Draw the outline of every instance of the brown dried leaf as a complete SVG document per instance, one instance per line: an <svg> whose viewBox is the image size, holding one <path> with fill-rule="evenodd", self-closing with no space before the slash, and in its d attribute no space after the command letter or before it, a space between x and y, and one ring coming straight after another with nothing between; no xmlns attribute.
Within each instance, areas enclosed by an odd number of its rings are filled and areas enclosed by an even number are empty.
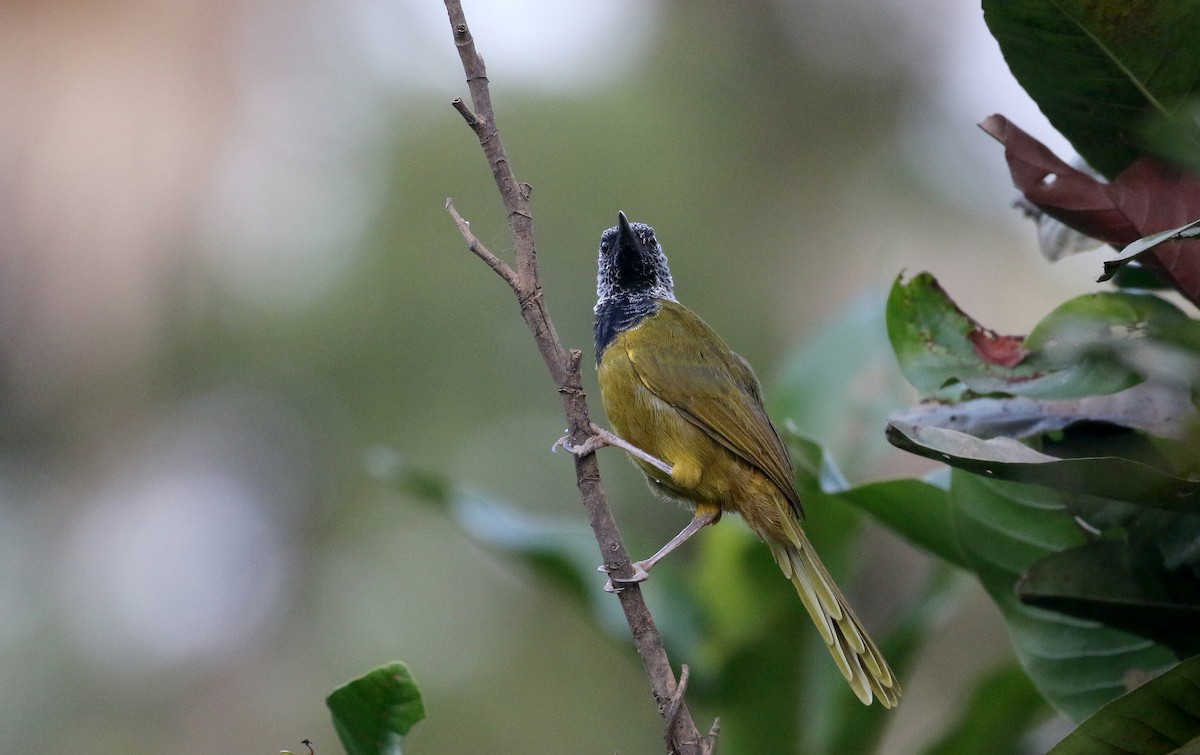
<svg viewBox="0 0 1200 755"><path fill-rule="evenodd" d="M1068 165L1041 143L1000 115L991 115L979 126L1005 146L1005 153L1014 185L1037 207L1070 227L1120 248L1144 236L1183 225L1200 217L1200 177L1165 164L1152 158L1140 158L1108 184ZM1163 246L1142 258L1148 267L1157 271L1192 302L1200 306L1200 241L1183 241Z"/></svg>

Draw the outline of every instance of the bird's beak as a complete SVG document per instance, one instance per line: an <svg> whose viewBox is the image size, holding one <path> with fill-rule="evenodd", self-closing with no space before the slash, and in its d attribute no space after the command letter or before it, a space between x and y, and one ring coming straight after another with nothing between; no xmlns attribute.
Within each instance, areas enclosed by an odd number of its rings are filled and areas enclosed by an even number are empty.
<svg viewBox="0 0 1200 755"><path fill-rule="evenodd" d="M619 242L619 246L626 247L635 251L638 247L637 239L627 218L623 211L618 213Z"/></svg>

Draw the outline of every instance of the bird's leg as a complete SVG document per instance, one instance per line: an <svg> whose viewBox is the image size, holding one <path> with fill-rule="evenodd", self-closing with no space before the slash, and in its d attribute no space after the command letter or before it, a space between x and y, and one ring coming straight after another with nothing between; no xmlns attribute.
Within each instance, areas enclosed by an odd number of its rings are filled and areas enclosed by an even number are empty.
<svg viewBox="0 0 1200 755"><path fill-rule="evenodd" d="M611 432L594 424L591 427L591 436L582 444L577 446L573 444L568 436L564 436L556 441L552 448L553 452L560 446L576 456L582 457L592 453L601 448L608 446L620 448L629 454L650 464L668 475L672 474L673 466L649 454Z"/></svg>
<svg viewBox="0 0 1200 755"><path fill-rule="evenodd" d="M648 559L631 564L634 573L631 577L625 578L612 577L604 587L605 591L612 593L619 592L622 588L613 583L625 583L640 582L648 579L650 570L663 558L703 528L719 519L720 510L706 513L697 513L689 523L673 538ZM601 565L597 570L608 574L607 565Z"/></svg>

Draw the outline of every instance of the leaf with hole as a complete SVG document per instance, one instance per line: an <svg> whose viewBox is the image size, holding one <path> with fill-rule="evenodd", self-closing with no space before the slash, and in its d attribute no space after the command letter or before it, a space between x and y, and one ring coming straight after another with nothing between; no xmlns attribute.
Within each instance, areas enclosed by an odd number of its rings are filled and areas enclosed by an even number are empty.
<svg viewBox="0 0 1200 755"><path fill-rule="evenodd" d="M1016 384L1038 376L1038 370L1019 364L1025 353L1017 338L998 335L982 326L959 308L931 274L922 272L906 282L900 277L894 282L887 302L886 317L889 339L904 376L924 394L958 398L965 388L977 393L1007 392Z"/></svg>
<svg viewBox="0 0 1200 755"><path fill-rule="evenodd" d="M1043 212L1082 233L1120 248L1151 235L1178 228L1200 217L1200 176L1150 157L1138 158L1109 182L1103 182L1065 162L1044 145L1000 115L991 115L979 126L1003 145L1013 183L1026 200ZM1200 303L1200 240L1189 239L1148 250L1138 260L1165 279L1193 303Z"/></svg>

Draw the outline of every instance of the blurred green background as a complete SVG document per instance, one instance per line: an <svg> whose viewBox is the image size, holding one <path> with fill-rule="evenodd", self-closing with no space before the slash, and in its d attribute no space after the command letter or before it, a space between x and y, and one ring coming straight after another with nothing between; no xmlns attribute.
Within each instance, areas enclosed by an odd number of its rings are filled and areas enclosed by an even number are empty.
<svg viewBox="0 0 1200 755"><path fill-rule="evenodd" d="M442 206L449 195L485 244L506 254L509 241L499 200L475 138L447 103L466 93L442 4L432 0L94 2L0 3L0 589L0 749L34 753L274 753L312 737L323 754L339 752L323 699L338 684L392 658L405 660L421 683L429 716L406 740L411 753L635 753L661 750L660 723L638 662L550 586L478 545L442 513L406 497L389 480L399 465L425 469L532 514L582 519L569 458L547 452L565 426L555 393L507 289L463 244ZM819 341L832 363L843 357L830 328L855 312L883 343L882 301L898 272L929 269L990 328L1022 333L1061 299L1090 289L1100 263L1088 254L1046 267L1031 229L1015 211L1001 149L973 125L999 111L1062 152L1062 144L1011 79L974 3L807 0L796 2L465 0L465 10L490 73L500 126L519 179L531 183L546 297L562 339L589 355L597 239L621 210L655 227L671 261L679 295L755 365L769 395L797 349ZM925 651L889 730L886 752L919 751L981 672L1011 655L995 610L974 586L951 609ZM926 469L899 451L882 451L878 413L911 397L885 349L872 382L855 387L856 400L779 417L831 447L856 482ZM687 513L651 498L633 467L608 451L600 463L630 550L645 556L686 522ZM869 624L883 624L924 560L892 536L874 529L860 550L866 565L851 598ZM669 596L651 582L651 609L666 612ZM688 553L667 569L687 575Z"/></svg>

